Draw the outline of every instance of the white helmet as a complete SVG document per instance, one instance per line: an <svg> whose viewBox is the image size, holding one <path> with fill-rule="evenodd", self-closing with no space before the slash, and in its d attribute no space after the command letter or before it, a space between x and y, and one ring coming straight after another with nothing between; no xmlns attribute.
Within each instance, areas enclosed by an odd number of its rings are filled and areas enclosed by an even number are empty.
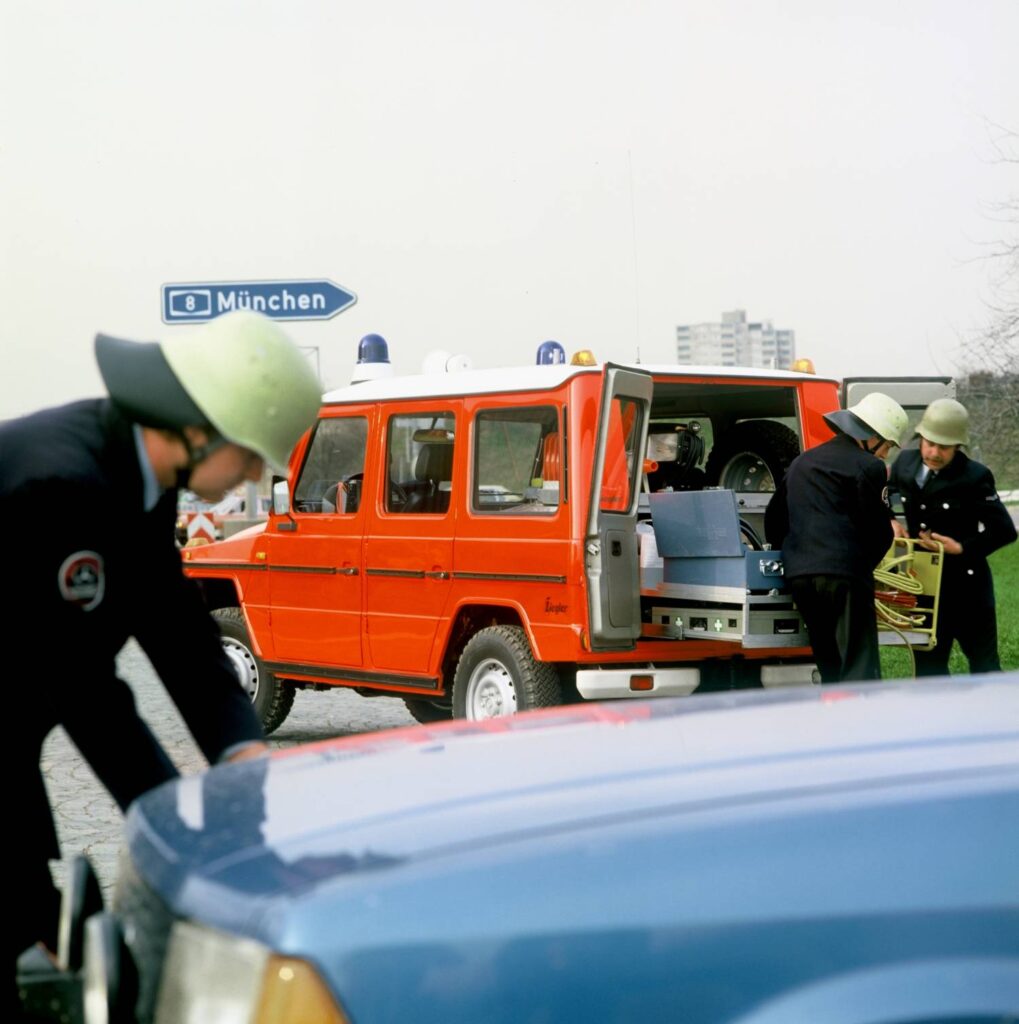
<svg viewBox="0 0 1019 1024"><path fill-rule="evenodd" d="M901 446L901 439L908 426L908 416L899 403L885 394L878 392L871 392L849 409L837 410L824 416L827 423L835 429L857 440L864 441L875 435L897 446Z"/></svg>
<svg viewBox="0 0 1019 1024"><path fill-rule="evenodd" d="M136 423L177 430L187 426L209 426L222 439L252 449L279 473L285 471L291 449L315 420L320 403L320 386L307 360L276 323L254 312L238 311L217 318L187 334L157 343L139 343L97 334L95 345L98 364L111 397ZM197 462L215 448L215 442L191 456Z"/></svg>

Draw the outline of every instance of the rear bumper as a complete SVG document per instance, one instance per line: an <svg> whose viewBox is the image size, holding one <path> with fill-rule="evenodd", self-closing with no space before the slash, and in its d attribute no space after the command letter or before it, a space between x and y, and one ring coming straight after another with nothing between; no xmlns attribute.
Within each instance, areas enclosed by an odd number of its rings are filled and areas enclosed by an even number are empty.
<svg viewBox="0 0 1019 1024"><path fill-rule="evenodd" d="M576 677L576 687L581 696L589 700L615 699L628 697L643 698L655 696L684 696L690 694L699 685L701 676L699 668L691 667L662 669L658 668L631 667L623 669L578 670ZM641 680L637 689L634 683Z"/></svg>
<svg viewBox="0 0 1019 1024"><path fill-rule="evenodd" d="M696 666L668 668L634 666L625 668L609 668L578 670L576 677L576 686L581 698L592 700L690 695L701 683L701 670ZM766 688L796 685L810 685L820 681L814 663L794 663L790 664L761 664L760 669L760 684Z"/></svg>

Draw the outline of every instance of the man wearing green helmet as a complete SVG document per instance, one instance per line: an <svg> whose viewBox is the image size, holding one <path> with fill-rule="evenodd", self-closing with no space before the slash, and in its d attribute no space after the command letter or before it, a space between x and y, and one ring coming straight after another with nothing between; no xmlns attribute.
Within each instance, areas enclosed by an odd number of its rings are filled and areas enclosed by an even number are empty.
<svg viewBox="0 0 1019 1024"><path fill-rule="evenodd" d="M785 575L794 601L804 620L823 683L880 678L873 572L892 541L890 511L885 498L886 470L882 460L900 440L909 420L901 406L887 395L871 392L851 408L833 411L823 418L837 433L832 439L799 455L791 464L767 508L765 524L767 538L774 548L782 548Z"/></svg>
<svg viewBox="0 0 1019 1024"><path fill-rule="evenodd" d="M998 652L995 603L992 575L986 558L994 551L1016 540L1016 528L999 498L991 471L960 450L969 444L969 415L963 404L951 399L939 399L927 407L916 430L920 447L903 451L893 466L889 482L890 498L901 501L907 528L895 520L896 535L916 537L928 550L943 544L944 552L936 644L932 651L915 651L918 676L946 675L953 642L957 639L973 673L1001 670Z"/></svg>
<svg viewBox="0 0 1019 1024"><path fill-rule="evenodd" d="M17 596L5 618L10 658L8 698L15 743L14 819L20 834L12 849L21 897L9 935L14 956L37 940L54 949L58 899L49 879L48 859L60 855L38 761L43 740L56 725L61 725L122 809L149 788L176 775L176 769L136 711L130 688L116 676L115 656L131 635L140 643L209 762L256 756L265 750L260 724L221 647L218 631L194 585L184 577L173 537L178 488L187 486L203 497L215 500L245 480L259 480L265 463L282 472L294 444L314 421L321 400L318 382L306 359L275 323L252 312L223 315L189 334L157 343L139 343L98 335L95 354L109 397L47 409L0 425L0 516L10 532L23 531L20 543L8 543L8 577ZM63 657L58 671L43 651L28 642L43 629Z"/></svg>

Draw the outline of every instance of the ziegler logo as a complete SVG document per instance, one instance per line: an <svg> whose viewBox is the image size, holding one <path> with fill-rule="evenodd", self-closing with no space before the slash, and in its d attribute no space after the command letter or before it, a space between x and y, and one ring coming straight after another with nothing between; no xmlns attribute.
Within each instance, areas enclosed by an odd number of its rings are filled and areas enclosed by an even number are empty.
<svg viewBox="0 0 1019 1024"><path fill-rule="evenodd" d="M547 597L546 598L544 609L546 612L554 614L563 614L567 612L568 608L567 604L560 602L553 602L552 598Z"/></svg>

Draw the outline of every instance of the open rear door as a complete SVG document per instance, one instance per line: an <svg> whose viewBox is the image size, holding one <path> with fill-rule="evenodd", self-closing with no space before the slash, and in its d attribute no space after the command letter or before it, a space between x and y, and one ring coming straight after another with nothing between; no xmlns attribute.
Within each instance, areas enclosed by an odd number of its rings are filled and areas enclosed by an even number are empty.
<svg viewBox="0 0 1019 1024"><path fill-rule="evenodd" d="M641 632L639 589L639 564L636 527L639 488L646 445L653 384L650 375L606 363L585 542L585 572L588 596L591 649L631 649Z"/></svg>
<svg viewBox="0 0 1019 1024"><path fill-rule="evenodd" d="M907 413L909 420L909 431L903 441L907 443L927 406L936 399L956 397L955 381L949 377L855 377L843 379L841 393L842 406L847 408L859 402L865 395L875 392L884 393L899 403Z"/></svg>

